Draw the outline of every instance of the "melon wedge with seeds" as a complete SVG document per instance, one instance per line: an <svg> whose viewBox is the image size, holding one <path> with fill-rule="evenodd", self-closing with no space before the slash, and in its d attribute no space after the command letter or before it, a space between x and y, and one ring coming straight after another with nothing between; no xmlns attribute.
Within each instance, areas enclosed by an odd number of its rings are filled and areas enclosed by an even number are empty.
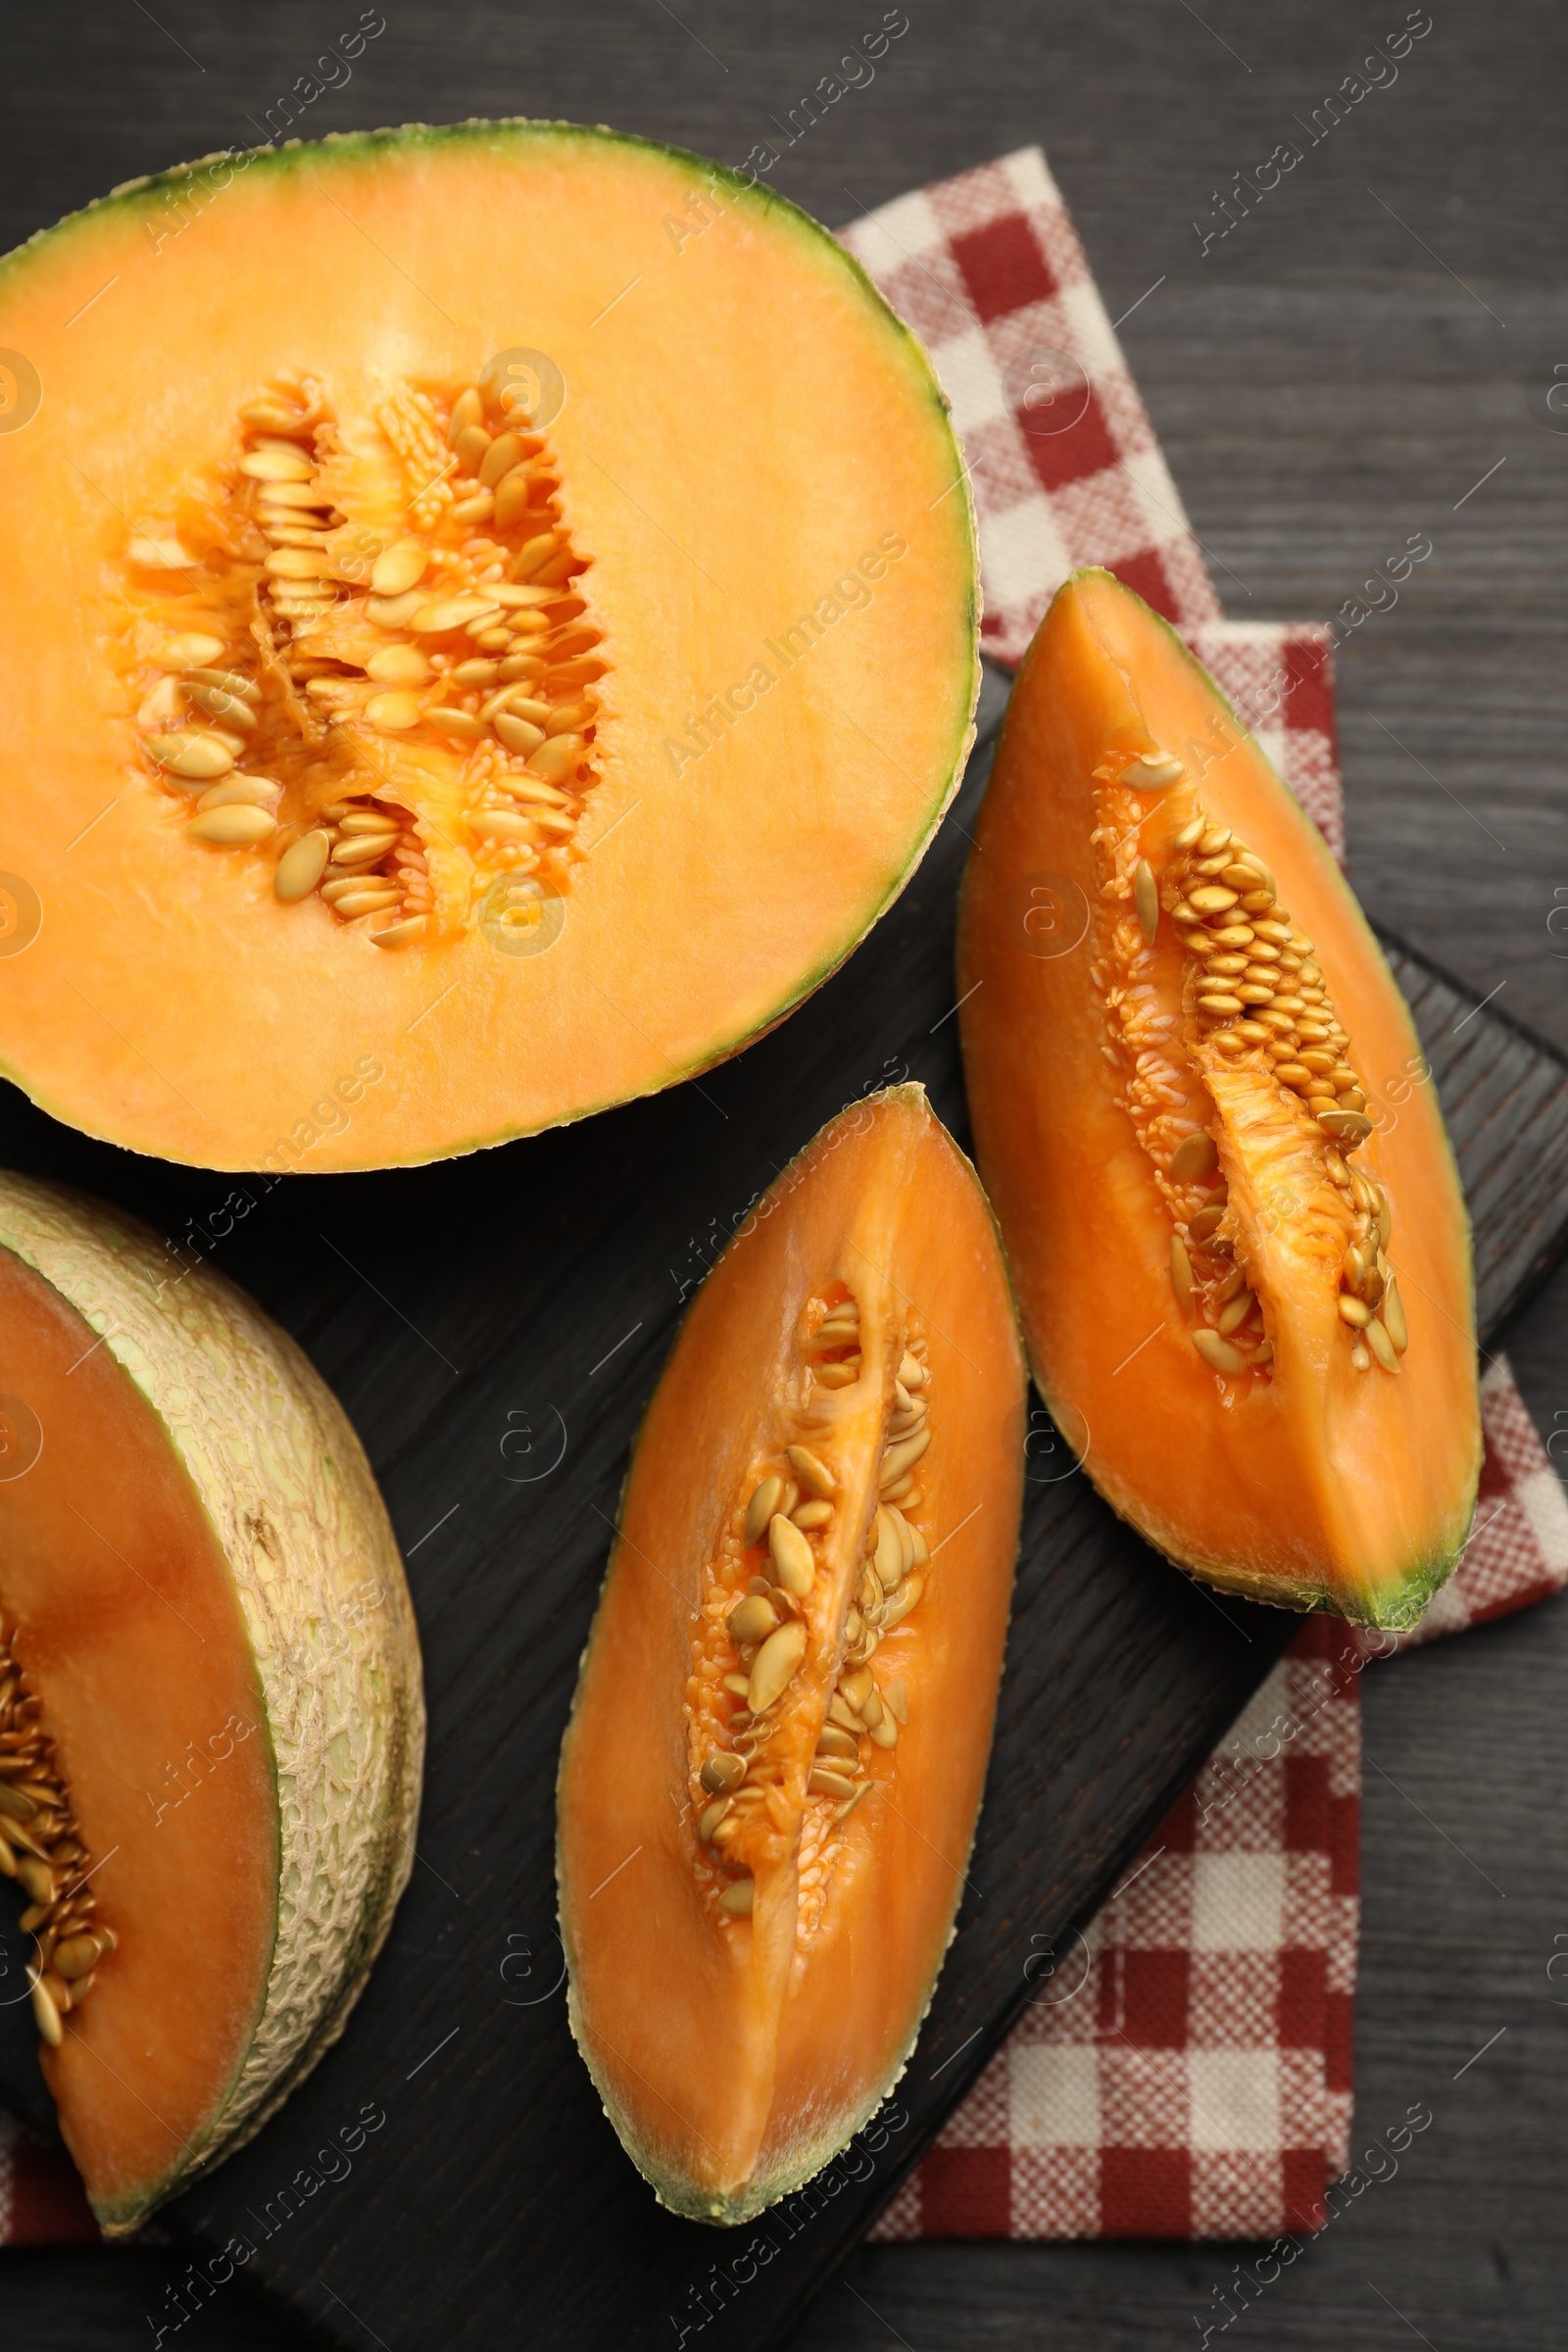
<svg viewBox="0 0 1568 2352"><path fill-rule="evenodd" d="M773 190L684 153L601 129L515 122L374 132L212 160L123 187L0 262L0 343L24 368L0 439L4 851L0 889L0 1068L58 1118L134 1150L211 1167L315 1171L423 1162L567 1121L697 1074L776 1023L840 965L908 879L958 781L978 684L978 593L968 486L930 361L841 245ZM368 1056L386 1074L344 1105Z"/></svg>
<svg viewBox="0 0 1568 2352"><path fill-rule="evenodd" d="M962 1048L979 1165L998 1208L1036 1378L1054 1415L1105 1497L1170 1558L1217 1588L1393 1629L1414 1624L1464 1549L1475 1502L1481 1452L1468 1218L1433 1084L1403 999L1323 839L1199 663L1131 590L1094 570L1073 576L1055 597L1019 672L962 888L958 966Z"/></svg>
<svg viewBox="0 0 1568 2352"><path fill-rule="evenodd" d="M806 1147L740 1231L690 1308L639 1436L561 1762L558 1863L572 2030L616 2132L663 2204L710 2223L743 2223L811 2176L863 2125L904 2069L931 1997L961 1894L989 1750L1018 1536L1024 1425L1023 1362L997 1236L975 1175L913 1085L852 1105Z"/></svg>
<svg viewBox="0 0 1568 2352"><path fill-rule="evenodd" d="M253 2134L340 2034L383 1939L412 1864L424 1735L417 1640L397 1544L362 1450L341 1409L295 1346L240 1293L110 1208L48 1184L0 1174L0 1868L22 1881L44 2076L96 2217L110 2234L123 2233Z"/></svg>

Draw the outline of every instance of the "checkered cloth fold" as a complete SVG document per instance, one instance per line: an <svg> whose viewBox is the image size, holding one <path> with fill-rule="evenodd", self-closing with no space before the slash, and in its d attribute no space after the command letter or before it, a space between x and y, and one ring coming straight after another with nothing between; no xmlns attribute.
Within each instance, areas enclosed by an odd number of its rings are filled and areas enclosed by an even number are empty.
<svg viewBox="0 0 1568 2352"><path fill-rule="evenodd" d="M1322 2226L1325 2187L1346 2168L1351 2111L1351 2022L1358 1934L1360 1670L1374 1657L1532 1603L1568 1583L1568 1506L1501 1359L1482 1384L1486 1456L1475 1531L1460 1566L1412 1635L1380 1640L1312 1619L1090 1926L1061 1952L1039 1953L1033 2005L875 2230L879 2237L996 2235L1216 2238L1262 2236ZM1345 846L1328 627L1226 621L1063 202L1038 149L1028 149L895 202L841 232L892 304L928 345L960 431L977 513L986 599L984 650L1009 665L1019 661L1056 587L1075 565L1105 564L1175 624L1236 706L1343 862Z"/></svg>
<svg viewBox="0 0 1568 2352"><path fill-rule="evenodd" d="M1324 2187L1347 2164L1359 1859L1359 1672L1369 1657L1527 1606L1568 1584L1568 1506L1502 1358L1483 1382L1486 1456L1476 1527L1461 1565L1413 1634L1380 1644L1321 1619L1309 1622L1095 1921L1060 1953L1040 1953L1035 2003L876 2229L880 2236L1228 2237L1314 2229L1324 2220ZM1106 564L1175 624L1217 679L1343 860L1344 835L1328 628L1226 621L1066 210L1038 149L1029 149L891 204L842 233L892 303L930 347L963 439L979 525L986 598L985 652L1007 664L1019 661L1056 586L1076 564ZM71 2167L0 2117L0 2240L21 2244L96 2235Z"/></svg>

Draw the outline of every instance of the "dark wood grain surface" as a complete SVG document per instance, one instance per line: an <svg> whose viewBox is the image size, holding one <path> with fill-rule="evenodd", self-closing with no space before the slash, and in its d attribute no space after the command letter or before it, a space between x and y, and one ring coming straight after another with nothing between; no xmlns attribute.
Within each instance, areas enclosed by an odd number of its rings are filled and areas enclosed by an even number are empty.
<svg viewBox="0 0 1568 2352"><path fill-rule="evenodd" d="M1192 11L1177 0L1027 9L1016 0L973 13L917 9L877 74L786 157L777 181L829 220L1013 145L1043 138L1116 317L1147 293L1122 333L1232 613L1328 615L1412 529L1435 542L1399 608L1358 629L1340 662L1353 872L1371 910L1458 976L1564 1046L1568 863L1564 744L1565 437L1546 398L1568 332L1560 280L1562 31L1544 5L1443 14L1389 88L1324 140L1270 203L1200 259L1193 226L1237 167L1255 164L1404 14L1339 5ZM1367 1890L1358 2025L1358 2108L1368 2127L1422 2094L1440 2118L1400 2175L1323 2239L1239 2332L1264 2344L1472 2343L1523 2348L1560 2340L1567 2016L1544 1970L1568 1923L1561 1804L1568 1741L1560 1698L1568 1613L1551 1607L1368 1676ZM606 120L738 159L881 12L798 5L787 22L742 7L642 4L569 12L395 7L344 91L319 103L308 127L525 110ZM9 15L3 192L5 243L128 174L232 140L354 17L287 1L265 12L109 5ZM993 2246L873 2249L857 2256L801 2328L800 2345L1143 2345L1190 2338L1231 2264L1217 2248ZM456 1331L412 1305L433 1347L427 1363L393 1354L379 1307L310 1263L268 1299L336 1376L398 1502L445 1484L461 1508L413 1557L432 1641L454 1643L456 1719L487 1720L518 1632L500 1618L449 1625L442 1596L475 1589L463 1522L512 1411L544 1406L558 1360L540 1351L538 1395L470 1392L468 1423L442 1413L443 1352L465 1372L497 1352L482 1312ZM673 1097L629 1134L549 1139L523 1183L547 1245L595 1246L594 1152L635 1147L655 1171L640 1281L668 1289L659 1258L732 1205L675 1183L691 1104ZM6 2257L0 2290L16 2338L40 2346L142 2343L182 2260L149 2252ZM1508 1344L1543 1430L1568 1432L1568 1357L1560 1278L1516 1322ZM540 1921L442 1922L425 1911L430 2034L495 1955L496 1933L539 1936ZM432 1858L470 1902L506 1841L537 1832L527 1791ZM73 1171L154 1214L201 1213L199 1188L71 1146ZM295 2341L286 2326L234 2291L181 2332L181 2344ZM724 1077L723 1108L752 1110L808 1042L795 1023ZM866 1013L869 964L828 1010L870 1080L893 1049ZM329 2272L313 2304L343 2341L403 2347L449 2338L335 2308ZM499 1197L500 1175L432 1171L417 1201L433 1223ZM505 2238L509 2214L479 2210L431 2261L482 2264ZM442 2140L439 2095L429 2109L431 2199L462 2185L473 2151ZM525 1503L529 1547L577 1540L549 1482ZM608 1437L573 1473L609 1508L619 1465ZM623 1417L661 1351L633 1343L615 1362ZM566 1350L571 1294L541 1295L563 1366L592 1357ZM586 2234L570 2251L584 2273L616 2260L617 2244ZM574 1635L546 1612L529 1633L564 1663ZM631 1278L601 1345L638 1321L645 1294ZM513 2064L493 2035L476 2068ZM348 1186L333 1189L333 1215L358 1212Z"/></svg>

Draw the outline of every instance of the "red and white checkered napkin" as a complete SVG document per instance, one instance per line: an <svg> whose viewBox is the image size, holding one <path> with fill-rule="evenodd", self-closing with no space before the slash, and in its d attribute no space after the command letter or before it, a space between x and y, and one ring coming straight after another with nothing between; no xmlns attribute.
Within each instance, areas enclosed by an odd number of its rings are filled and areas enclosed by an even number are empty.
<svg viewBox="0 0 1568 2352"><path fill-rule="evenodd" d="M1360 1643L1343 1629L1311 1621L1105 1908L1068 1953L1040 1955L1037 2001L877 2229L878 2236L1238 2236L1318 2226L1326 2182L1345 2167L1350 2109L1350 2010L1357 1949ZM1182 630L1343 858L1344 839L1328 627L1226 622L1069 218L1039 150L1027 150L889 205L844 232L844 240L931 349L964 442L979 522L986 597L985 651L1002 662L1018 662L1055 588L1076 564L1106 564ZM1524 1606L1568 1584L1568 1507L1501 1358L1484 1383L1487 1454L1476 1531L1462 1564L1409 1642ZM0 2116L0 2242L40 2242L96 2234L71 2168Z"/></svg>
<svg viewBox="0 0 1568 2352"><path fill-rule="evenodd" d="M1475 1532L1459 1569L1411 1636L1377 1640L1311 1619L1096 1920L1062 1951L1036 1954L1034 2004L875 2230L876 2236L1248 2237L1321 2227L1326 2186L1348 2163L1359 1868L1359 1671L1369 1658L1526 1605L1568 1585L1568 1507L1502 1358L1483 1382L1486 1459ZM1329 627L1226 622L1064 205L1038 149L1028 149L895 202L841 234L931 352L962 436L978 519L986 601L984 651L1015 664L1061 580L1078 564L1105 564L1178 626L1344 860Z"/></svg>

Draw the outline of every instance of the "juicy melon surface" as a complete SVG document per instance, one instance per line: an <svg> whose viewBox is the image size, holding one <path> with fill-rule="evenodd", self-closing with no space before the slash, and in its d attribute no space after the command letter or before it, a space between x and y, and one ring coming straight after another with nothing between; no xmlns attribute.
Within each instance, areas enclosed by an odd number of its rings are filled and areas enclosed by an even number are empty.
<svg viewBox="0 0 1568 2352"><path fill-rule="evenodd" d="M781 1017L843 959L909 875L961 772L977 682L974 541L962 467L930 364L841 247L774 192L676 152L603 131L522 122L371 133L229 159L134 185L43 234L0 265L0 344L25 353L42 390L34 415L0 439L0 597L6 604L7 954L0 957L0 1065L55 1115L125 1146L200 1164L322 1169L420 1161L573 1118L701 1070ZM427 558L412 592L384 593L413 546Z"/></svg>

